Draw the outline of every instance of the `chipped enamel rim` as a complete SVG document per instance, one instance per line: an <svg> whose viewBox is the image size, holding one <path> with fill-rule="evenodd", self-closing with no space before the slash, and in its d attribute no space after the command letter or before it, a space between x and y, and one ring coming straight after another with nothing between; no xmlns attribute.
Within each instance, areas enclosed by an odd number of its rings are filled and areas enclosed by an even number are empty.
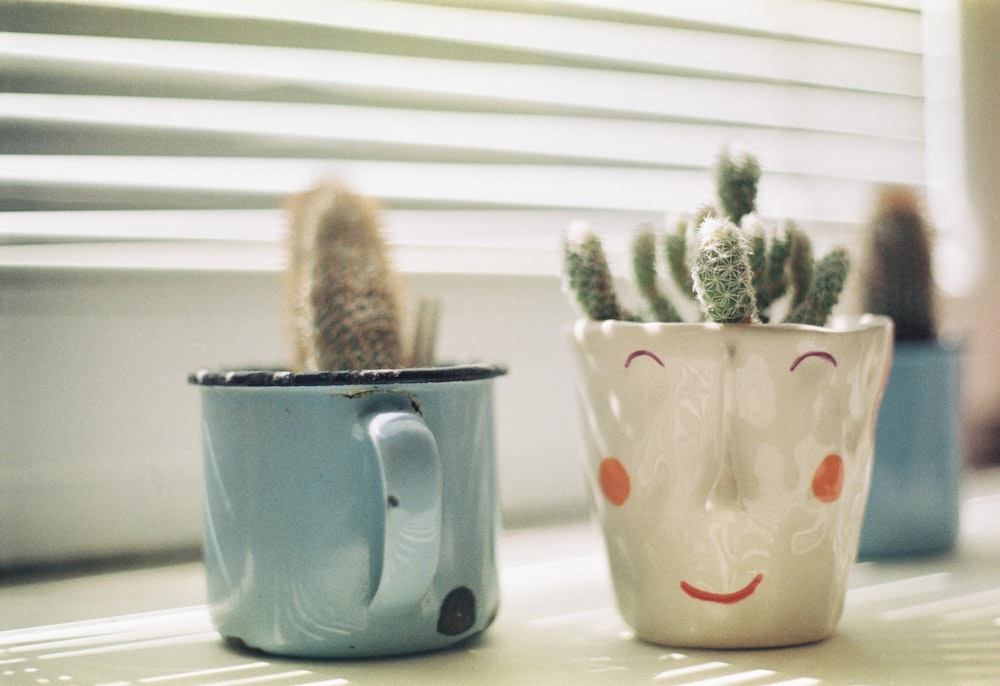
<svg viewBox="0 0 1000 686"><path fill-rule="evenodd" d="M273 369L237 369L223 370L201 369L189 375L188 383L204 386L258 387L300 387L366 385L385 385L405 383L433 383L490 379L507 374L507 367L499 364L474 363L470 364L415 368L302 372Z"/></svg>

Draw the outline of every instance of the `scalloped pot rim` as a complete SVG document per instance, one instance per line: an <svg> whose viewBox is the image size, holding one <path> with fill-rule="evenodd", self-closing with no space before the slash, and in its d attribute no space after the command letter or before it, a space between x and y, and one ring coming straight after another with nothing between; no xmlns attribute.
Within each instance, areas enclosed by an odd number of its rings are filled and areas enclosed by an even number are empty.
<svg viewBox="0 0 1000 686"><path fill-rule="evenodd" d="M852 332L885 326L894 327L891 317L873 314L865 314L860 316L842 316L834 319L831 326L821 327L812 325L783 323L753 324L728 324L713 322L634 322L619 320L594 320L581 317L565 328L578 332L588 329L610 330L616 328L639 328L651 332L660 330L685 329L712 331L724 331L799 332Z"/></svg>

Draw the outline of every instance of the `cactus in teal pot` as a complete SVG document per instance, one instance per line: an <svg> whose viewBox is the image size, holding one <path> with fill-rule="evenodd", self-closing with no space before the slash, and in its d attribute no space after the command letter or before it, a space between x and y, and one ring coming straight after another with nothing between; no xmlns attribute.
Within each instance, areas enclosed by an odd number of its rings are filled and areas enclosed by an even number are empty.
<svg viewBox="0 0 1000 686"><path fill-rule="evenodd" d="M932 340L937 338L937 333L932 266L930 229L924 219L917 196L910 189L891 187L880 190L874 215L870 221L866 263L863 272L863 292L867 311L890 316L894 320L896 340Z"/></svg>

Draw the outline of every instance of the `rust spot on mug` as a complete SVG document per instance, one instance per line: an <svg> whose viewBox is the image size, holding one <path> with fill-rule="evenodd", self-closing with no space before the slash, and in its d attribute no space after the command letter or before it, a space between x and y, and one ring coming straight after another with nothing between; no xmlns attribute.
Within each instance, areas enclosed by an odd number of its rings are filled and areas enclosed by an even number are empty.
<svg viewBox="0 0 1000 686"><path fill-rule="evenodd" d="M472 628L475 622L475 607L476 601L473 593L468 587L460 586L449 592L442 603L437 626L438 633L450 636L458 635Z"/></svg>

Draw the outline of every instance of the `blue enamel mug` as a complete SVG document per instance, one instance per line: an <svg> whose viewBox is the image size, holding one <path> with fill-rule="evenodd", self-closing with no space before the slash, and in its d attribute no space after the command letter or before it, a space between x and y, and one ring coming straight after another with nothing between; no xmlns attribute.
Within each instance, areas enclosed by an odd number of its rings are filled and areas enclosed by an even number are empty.
<svg viewBox="0 0 1000 686"><path fill-rule="evenodd" d="M493 379L506 371L500 366L475 364L432 368L346 372L198 371L188 379L200 387L203 423L204 501L204 558L209 609L214 626L231 644L281 655L336 658L396 655L442 648L482 632L496 616L499 597L495 543L498 515L493 408Z"/></svg>

